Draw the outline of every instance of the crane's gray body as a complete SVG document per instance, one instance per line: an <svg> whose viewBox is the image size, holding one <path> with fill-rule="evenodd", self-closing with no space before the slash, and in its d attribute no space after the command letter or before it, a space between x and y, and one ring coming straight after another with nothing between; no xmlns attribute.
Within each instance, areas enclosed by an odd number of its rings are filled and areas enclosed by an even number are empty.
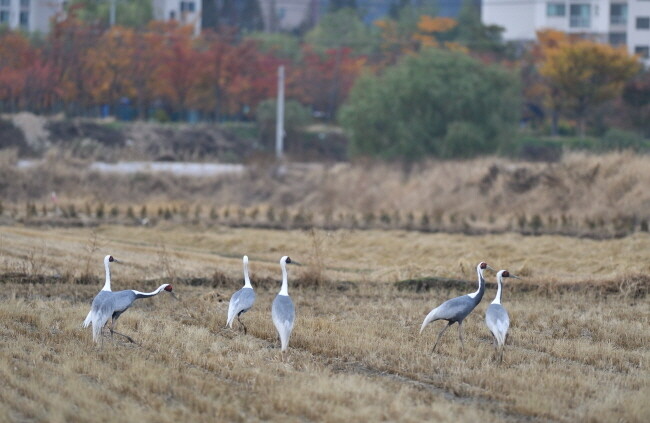
<svg viewBox="0 0 650 423"><path fill-rule="evenodd" d="M446 301L442 304L434 309L425 317L420 330L420 334L429 323L439 320L444 320L448 321L448 325L444 327L438 335L434 344L433 351L434 351L442 335L448 327L457 322L458 323L459 337L461 342L461 346L464 350L464 344L462 334L462 322L475 308L480 302L484 294L485 288L485 281L482 273L485 268L489 268L486 263L481 262L477 267L478 280L479 286L476 292L451 299Z"/></svg>
<svg viewBox="0 0 650 423"><path fill-rule="evenodd" d="M294 325L295 317L295 308L291 298L287 295L282 295L278 294L275 298L272 305L272 319L280 337L281 347L281 351L285 351L288 346L290 336Z"/></svg>
<svg viewBox="0 0 650 423"><path fill-rule="evenodd" d="M93 332L93 340L97 342L100 337L102 329L109 319L112 319L114 328L116 322L120 315L130 307L136 299L143 298L147 298L156 295L164 289L168 284L164 284L156 290L150 293L144 293L133 290L126 290L114 292L108 291L101 291L93 300L90 311L83 324L83 327L88 327L92 322Z"/></svg>
<svg viewBox="0 0 650 423"><path fill-rule="evenodd" d="M491 303L487 309L485 319L486 324L493 335L495 339L495 346L500 347L504 345L509 327L509 316L505 308L500 304Z"/></svg>
<svg viewBox="0 0 650 423"><path fill-rule="evenodd" d="M482 288L477 295L473 298L468 295L465 295L448 300L432 311L433 315L430 321L431 322L438 320L446 320L452 324L457 322L460 323L469 315L480 302L483 296L484 290L484 284L480 284Z"/></svg>
<svg viewBox="0 0 650 423"><path fill-rule="evenodd" d="M228 314L228 318L227 325L231 327L235 317L237 317L251 309L254 304L256 297L253 288L244 287L233 294L230 300Z"/></svg>

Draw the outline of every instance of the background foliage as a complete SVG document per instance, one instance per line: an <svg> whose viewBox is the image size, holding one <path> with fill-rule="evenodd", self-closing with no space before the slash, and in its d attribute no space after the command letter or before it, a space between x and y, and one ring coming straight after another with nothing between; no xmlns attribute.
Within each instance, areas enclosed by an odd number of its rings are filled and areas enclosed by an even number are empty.
<svg viewBox="0 0 650 423"><path fill-rule="evenodd" d="M518 94L517 79L512 73L493 66L486 66L464 54L436 49L427 49L417 56L409 57L380 76L365 75L353 88L348 103L341 112L341 122L350 135L351 151L353 155L371 155L386 158L404 157L411 159L429 155L445 158L474 156L478 154L496 152L501 143L518 119Z"/></svg>
<svg viewBox="0 0 650 423"><path fill-rule="evenodd" d="M464 157L486 152L517 152L523 150L522 140L540 139L541 146L548 135L598 140L587 142L553 139L550 144L598 149L632 147L642 152L650 133L650 73L624 51L552 30L541 31L536 41L526 45L514 45L501 41L502 28L482 25L476 7L467 2L456 19L439 16L431 2L396 1L387 16L368 22L362 7L355 1L331 2L331 12L290 32L280 32L274 24L269 32L262 32L262 16L256 0L220 2L211 13L219 18L205 21L200 35L173 22L153 22L146 0L121 4L116 26L108 28L106 5L81 0L70 3L65 17L59 18L45 37L0 28L0 112L64 113L68 116L114 116L120 119L153 119L161 121L226 121L255 122L259 103L275 96L278 65L286 67L286 96L326 124L343 124L352 140L351 153L411 159L427 155L442 157ZM507 78L502 95L481 83L482 78ZM506 136L517 120L521 129L516 136ZM441 78L452 78L453 84L440 83ZM460 76L454 69L469 73ZM454 57L443 63L441 57Z"/></svg>

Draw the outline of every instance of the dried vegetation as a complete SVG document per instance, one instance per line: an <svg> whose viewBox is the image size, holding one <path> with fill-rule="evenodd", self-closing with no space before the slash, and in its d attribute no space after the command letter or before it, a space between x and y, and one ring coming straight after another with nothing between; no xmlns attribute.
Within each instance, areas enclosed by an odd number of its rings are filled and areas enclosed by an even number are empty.
<svg viewBox="0 0 650 423"><path fill-rule="evenodd" d="M650 417L650 321L648 263L644 253L650 249L650 236L642 233L621 239L595 240L550 236L529 237L513 234L470 236L399 231L286 231L163 224L153 227L100 226L94 229L66 228L1 227L0 240L0 378L0 421L329 421L603 421L644 422ZM446 333L436 354L429 353L440 323L418 335L421 320L431 308L447 298L473 290L474 266L480 259L526 277L505 287L504 301L513 321L504 364L497 366L483 314L495 291L490 285L483 302L464 324L466 348L462 353L455 329ZM79 328L91 300L102 284L101 257L109 252L125 262L112 268L113 289L150 289L165 279L173 282L180 301L164 295L138 303L121 317L120 330L134 337L140 346L107 339L102 349L92 343L90 332ZM280 359L270 316L270 304L279 286L279 256L288 254L303 266L290 268L290 292L296 303L298 318L287 360ZM223 329L229 295L241 285L241 257L245 252L251 259L252 280L259 292L255 308L245 315L249 334ZM452 282L431 281L433 276L446 278Z"/></svg>
<svg viewBox="0 0 650 423"><path fill-rule="evenodd" d="M567 153L559 163L529 163L491 157L466 161L426 162L406 168L396 164L367 163L317 164L291 164L281 169L263 161L252 161L244 173L202 178L146 173L127 175L105 174L88 170L87 164L66 154L52 151L41 166L19 170L11 153L0 155L0 219L7 222L22 222L34 225L50 224L76 226L112 223L153 225L164 221L282 229L291 228L401 229L428 232L454 232L470 234L516 232L527 234L559 234L600 238L617 237L649 230L650 178L650 156L618 153L597 156L580 153ZM50 197L52 190L57 192L58 202L53 204Z"/></svg>

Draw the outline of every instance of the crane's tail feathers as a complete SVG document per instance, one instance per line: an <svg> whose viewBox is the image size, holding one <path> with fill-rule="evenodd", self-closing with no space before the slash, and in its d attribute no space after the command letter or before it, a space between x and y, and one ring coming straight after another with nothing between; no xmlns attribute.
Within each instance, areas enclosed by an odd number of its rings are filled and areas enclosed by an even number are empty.
<svg viewBox="0 0 650 423"><path fill-rule="evenodd" d="M226 325L232 328L233 323L236 316L236 314L234 308L231 306L228 311L228 316Z"/></svg>
<svg viewBox="0 0 650 423"><path fill-rule="evenodd" d="M287 321L286 321L278 327L277 327L281 345L281 351L283 352L287 350L291 334L293 328L293 324Z"/></svg>
<svg viewBox="0 0 650 423"><path fill-rule="evenodd" d="M280 336L281 346L281 352L283 352L287 350L288 346L288 341L289 341L287 336Z"/></svg>
<svg viewBox="0 0 650 423"><path fill-rule="evenodd" d="M495 335L496 339L497 337L497 342L499 346L501 346L505 345L505 341L506 337L505 334L500 333Z"/></svg>
<svg viewBox="0 0 650 423"><path fill-rule="evenodd" d="M82 325L83 328L86 328L92 323L94 314L93 313L92 309L88 314L84 321Z"/></svg>
<svg viewBox="0 0 650 423"><path fill-rule="evenodd" d="M95 342L99 342L101 335L101 331L108 319L107 315L106 318L99 319L94 317L92 321L93 339Z"/></svg>
<svg viewBox="0 0 650 423"><path fill-rule="evenodd" d="M439 308L435 308L426 316L423 322L420 331L420 335L424 329L427 325L433 321L437 320L436 318L436 314Z"/></svg>

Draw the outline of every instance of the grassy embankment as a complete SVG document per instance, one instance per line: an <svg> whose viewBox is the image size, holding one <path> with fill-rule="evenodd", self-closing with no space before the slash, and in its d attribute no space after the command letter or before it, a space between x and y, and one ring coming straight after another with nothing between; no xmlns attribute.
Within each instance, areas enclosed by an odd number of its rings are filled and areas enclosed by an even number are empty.
<svg viewBox="0 0 650 423"><path fill-rule="evenodd" d="M267 163L251 163L244 174L205 178L176 177L162 174L111 175L88 171L85 163L53 154L40 166L26 170L17 168L9 153L0 158L0 221L57 224L66 226L114 223L140 224L145 217L150 225L163 221L182 223L194 222L235 226L286 228L411 229L423 231L442 231L474 234L512 231L530 234L559 234L604 238L648 231L650 219L650 156L616 153L598 156L570 152L557 164L518 162L492 157L465 161L425 162L407 169L398 165L375 163L288 165L284 173ZM59 202L54 205L49 197L55 190Z"/></svg>

